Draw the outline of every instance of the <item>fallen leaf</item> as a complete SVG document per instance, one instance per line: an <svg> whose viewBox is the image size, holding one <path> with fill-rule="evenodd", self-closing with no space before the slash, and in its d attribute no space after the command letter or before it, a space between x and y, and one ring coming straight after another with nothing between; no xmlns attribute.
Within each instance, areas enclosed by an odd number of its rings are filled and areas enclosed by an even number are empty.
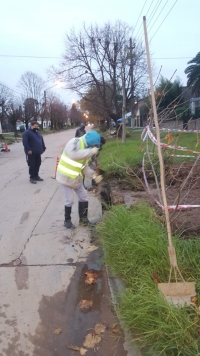
<svg viewBox="0 0 200 356"><path fill-rule="evenodd" d="M121 330L118 328L113 328L115 327L111 328L110 327L110 331L115 334L121 334Z"/></svg>
<svg viewBox="0 0 200 356"><path fill-rule="evenodd" d="M100 247L93 245L91 245L87 247L87 250L90 251L90 252L95 250L99 248Z"/></svg>
<svg viewBox="0 0 200 356"><path fill-rule="evenodd" d="M166 135L165 139L167 140L168 144L170 144L173 140L173 135L174 134L170 133Z"/></svg>
<svg viewBox="0 0 200 356"><path fill-rule="evenodd" d="M85 347L94 349L96 345L97 344L101 341L101 337L100 336L95 334L89 333L90 334L86 335L85 340L83 344L84 347L85 345Z"/></svg>
<svg viewBox="0 0 200 356"><path fill-rule="evenodd" d="M106 328L105 324L101 323L97 323L94 328L94 331L96 335L98 335L104 332L105 332Z"/></svg>
<svg viewBox="0 0 200 356"><path fill-rule="evenodd" d="M191 298L191 302L196 303L198 299L197 296L195 296Z"/></svg>
<svg viewBox="0 0 200 356"><path fill-rule="evenodd" d="M90 308L91 306L92 308L93 302L92 301L86 300L81 300L79 304L79 309L84 310L86 310Z"/></svg>
<svg viewBox="0 0 200 356"><path fill-rule="evenodd" d="M81 347L80 350L80 355L84 355L82 356L86 355L86 352L89 351Z"/></svg>
<svg viewBox="0 0 200 356"><path fill-rule="evenodd" d="M70 344L69 345L68 343L67 348L72 350L75 351L80 351L80 348L74 345Z"/></svg>
<svg viewBox="0 0 200 356"><path fill-rule="evenodd" d="M153 271L151 275L151 276L155 283L158 284L156 283L161 283L160 279Z"/></svg>
<svg viewBox="0 0 200 356"><path fill-rule="evenodd" d="M92 284L96 283L96 280L94 278L90 277L89 278L87 277L85 281L86 284Z"/></svg>
<svg viewBox="0 0 200 356"><path fill-rule="evenodd" d="M85 273L86 277L85 282L87 284L91 284L96 283L96 280L99 276L99 274L94 272L91 270L90 270Z"/></svg>
<svg viewBox="0 0 200 356"><path fill-rule="evenodd" d="M86 240L83 238L81 239L75 240L76 245L77 244L82 243Z"/></svg>
<svg viewBox="0 0 200 356"><path fill-rule="evenodd" d="M59 335L61 332L62 334L62 329L58 328L54 330L54 334Z"/></svg>
<svg viewBox="0 0 200 356"><path fill-rule="evenodd" d="M97 279L99 277L100 273L97 273L92 270L87 270L89 271L85 272L85 275L90 278L91 277Z"/></svg>

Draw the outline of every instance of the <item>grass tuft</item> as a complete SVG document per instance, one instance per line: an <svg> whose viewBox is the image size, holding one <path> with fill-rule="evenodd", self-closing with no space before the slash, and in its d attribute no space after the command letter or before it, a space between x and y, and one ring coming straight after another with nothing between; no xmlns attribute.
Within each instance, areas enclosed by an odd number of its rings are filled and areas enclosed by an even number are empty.
<svg viewBox="0 0 200 356"><path fill-rule="evenodd" d="M119 277L125 282L126 287L123 293L119 298L117 307L119 314L125 325L132 335L132 341L137 340L141 348L148 347L151 352L157 352L158 355L171 356L195 356L200 355L199 334L200 327L199 322L199 309L198 305L191 305L191 307L176 307L167 303L162 295L158 290L155 282L155 278L152 278L152 273L163 282L167 282L169 275L169 261L167 247L168 246L166 229L159 219L154 210L145 203L141 203L133 208L127 208L124 206L116 206L111 208L109 212L105 215L103 222L97 227L105 252L105 259L107 264L115 273ZM174 237L173 239L176 250L179 267L184 277L188 281L196 280L196 287L198 294L200 291L200 286L199 282L200 272L199 266L200 244L200 239L185 240L181 240Z"/></svg>

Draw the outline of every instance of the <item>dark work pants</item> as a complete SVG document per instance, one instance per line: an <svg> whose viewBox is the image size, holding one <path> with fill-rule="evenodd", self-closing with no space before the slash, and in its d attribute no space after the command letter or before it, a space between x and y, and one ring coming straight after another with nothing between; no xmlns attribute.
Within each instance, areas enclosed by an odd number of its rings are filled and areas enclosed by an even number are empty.
<svg viewBox="0 0 200 356"><path fill-rule="evenodd" d="M38 177L39 170L41 163L41 155L32 153L32 154L27 155L27 161L29 168L29 172L30 178L34 178Z"/></svg>

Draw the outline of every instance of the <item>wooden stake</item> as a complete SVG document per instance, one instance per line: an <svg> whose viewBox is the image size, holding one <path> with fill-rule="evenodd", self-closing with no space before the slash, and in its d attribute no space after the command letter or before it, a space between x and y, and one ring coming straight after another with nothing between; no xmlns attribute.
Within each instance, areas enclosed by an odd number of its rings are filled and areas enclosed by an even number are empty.
<svg viewBox="0 0 200 356"><path fill-rule="evenodd" d="M160 131L158 121L157 111L155 98L151 67L150 58L148 39L146 23L146 18L144 15L143 19L143 23L146 49L148 68L150 83L152 104L153 108L154 120L156 129L158 148L158 152L160 167L160 174L161 180L160 178L162 196L163 200L164 209L166 222L168 238L169 246L168 250L169 254L170 262L171 266L178 268L177 267L176 253L172 242L171 226L170 221L167 201L165 189L165 176L164 163L161 146L160 143Z"/></svg>

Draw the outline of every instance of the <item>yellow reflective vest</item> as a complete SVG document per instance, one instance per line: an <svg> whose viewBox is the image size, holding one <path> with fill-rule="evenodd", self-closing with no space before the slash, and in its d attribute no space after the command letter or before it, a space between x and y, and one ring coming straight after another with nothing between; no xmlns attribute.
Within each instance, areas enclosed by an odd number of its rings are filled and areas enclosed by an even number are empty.
<svg viewBox="0 0 200 356"><path fill-rule="evenodd" d="M66 155L64 151L63 150L57 169L57 171L64 175L69 177L73 179L77 178L77 176L81 175L82 177L82 170L86 165L90 159L84 160L79 160L75 161L71 159ZM84 149L84 142L82 138L79 138L80 144L80 149Z"/></svg>

